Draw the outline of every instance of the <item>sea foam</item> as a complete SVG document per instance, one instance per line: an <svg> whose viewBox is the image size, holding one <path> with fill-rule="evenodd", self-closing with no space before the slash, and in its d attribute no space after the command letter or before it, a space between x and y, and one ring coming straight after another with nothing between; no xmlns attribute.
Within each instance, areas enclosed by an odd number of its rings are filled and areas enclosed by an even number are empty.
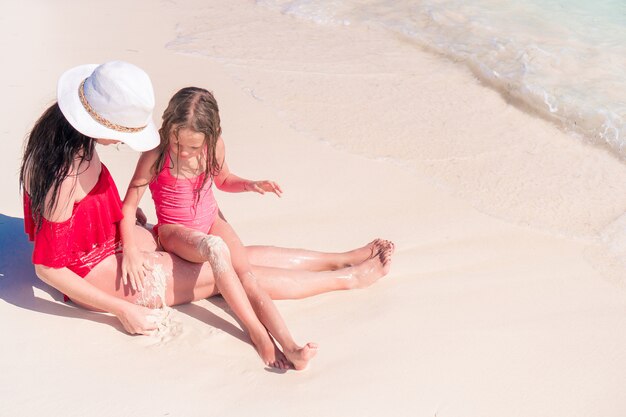
<svg viewBox="0 0 626 417"><path fill-rule="evenodd" d="M626 41L626 3L619 0L600 0L592 2L580 0L526 0L514 2L503 2L495 0L427 0L421 1L399 0L257 0L258 4L323 25L344 25L363 24L381 27L410 41L464 63L483 81L529 107L543 116L594 142L607 144L622 157L626 155Z"/></svg>

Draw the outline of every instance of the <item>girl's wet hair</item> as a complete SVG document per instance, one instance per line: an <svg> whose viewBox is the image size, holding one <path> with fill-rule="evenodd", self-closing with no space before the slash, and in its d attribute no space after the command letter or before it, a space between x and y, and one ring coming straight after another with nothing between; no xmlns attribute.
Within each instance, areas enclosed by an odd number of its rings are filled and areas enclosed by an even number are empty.
<svg viewBox="0 0 626 417"><path fill-rule="evenodd" d="M30 198L33 219L39 230L41 226L43 218L54 210L59 202L58 195L61 184L70 174L75 163L79 166L85 161L89 162L93 158L95 146L95 140L82 134L72 127L63 115L57 103L55 103L46 110L35 124L28 137L20 170L20 185ZM46 197L50 192L50 197L46 205Z"/></svg>
<svg viewBox="0 0 626 417"><path fill-rule="evenodd" d="M168 105L163 114L163 121L159 132L160 136L159 155L152 169L152 173L155 178L163 167L169 144L170 134L177 136L180 130L186 128L204 134L204 141L207 150L206 155L205 173L203 181L199 186L197 191L199 192L205 184L220 172L221 168L216 156L216 147L217 141L221 134L219 111L217 103L212 93L205 89L194 87L187 87L178 91L170 100Z"/></svg>

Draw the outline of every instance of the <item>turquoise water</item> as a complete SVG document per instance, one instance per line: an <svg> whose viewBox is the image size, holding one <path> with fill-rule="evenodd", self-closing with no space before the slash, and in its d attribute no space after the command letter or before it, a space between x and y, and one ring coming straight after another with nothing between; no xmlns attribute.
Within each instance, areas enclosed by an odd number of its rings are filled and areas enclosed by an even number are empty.
<svg viewBox="0 0 626 417"><path fill-rule="evenodd" d="M527 0L517 1L477 0L293 0L257 0L257 4L324 25L374 25L390 31L435 52L443 54L470 67L483 82L513 97L523 104L574 133L597 143L606 143L621 156L626 156L626 0Z"/></svg>

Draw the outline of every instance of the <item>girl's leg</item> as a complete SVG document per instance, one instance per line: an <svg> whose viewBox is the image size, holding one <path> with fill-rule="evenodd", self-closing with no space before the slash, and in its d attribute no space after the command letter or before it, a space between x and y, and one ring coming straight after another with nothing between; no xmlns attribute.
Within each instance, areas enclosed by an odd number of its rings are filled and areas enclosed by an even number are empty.
<svg viewBox="0 0 626 417"><path fill-rule="evenodd" d="M381 251L389 249L393 252L394 246L392 242L380 239L376 239L362 247L347 252L335 253L322 252L300 249L283 248L270 246L247 246L246 251L249 261L252 265L268 267L314 271L330 271L357 265L369 259L376 257Z"/></svg>
<svg viewBox="0 0 626 417"><path fill-rule="evenodd" d="M259 320L238 277L233 268L228 247L221 238L205 234L181 225L164 225L159 228L160 242L164 249L194 263L203 263L208 262L211 266L217 287L224 298L235 314L241 321L266 365L284 369L288 368L288 363L282 353L278 351L268 334L266 329Z"/></svg>
<svg viewBox="0 0 626 417"><path fill-rule="evenodd" d="M302 369L306 367L309 361L317 352L317 344L309 343L302 347L295 343L283 319L268 294L259 284L248 261L246 251L232 227L222 219L218 217L210 229L210 234L221 237L229 247L234 268L252 305L260 320L267 328L269 332L280 344L284 353L296 369Z"/></svg>

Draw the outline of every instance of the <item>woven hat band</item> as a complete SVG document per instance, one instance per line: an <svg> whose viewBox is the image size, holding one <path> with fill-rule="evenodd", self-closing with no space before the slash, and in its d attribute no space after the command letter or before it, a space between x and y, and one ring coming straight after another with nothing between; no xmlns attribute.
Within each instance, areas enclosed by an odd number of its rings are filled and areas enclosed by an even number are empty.
<svg viewBox="0 0 626 417"><path fill-rule="evenodd" d="M117 124L110 121L99 115L91 106L87 100L84 93L84 86L86 79L81 82L78 90L78 94L81 102L84 108L95 121L104 126L110 129L121 132L128 133L132 133L139 132L146 128L146 125L139 127L129 127Z"/></svg>

